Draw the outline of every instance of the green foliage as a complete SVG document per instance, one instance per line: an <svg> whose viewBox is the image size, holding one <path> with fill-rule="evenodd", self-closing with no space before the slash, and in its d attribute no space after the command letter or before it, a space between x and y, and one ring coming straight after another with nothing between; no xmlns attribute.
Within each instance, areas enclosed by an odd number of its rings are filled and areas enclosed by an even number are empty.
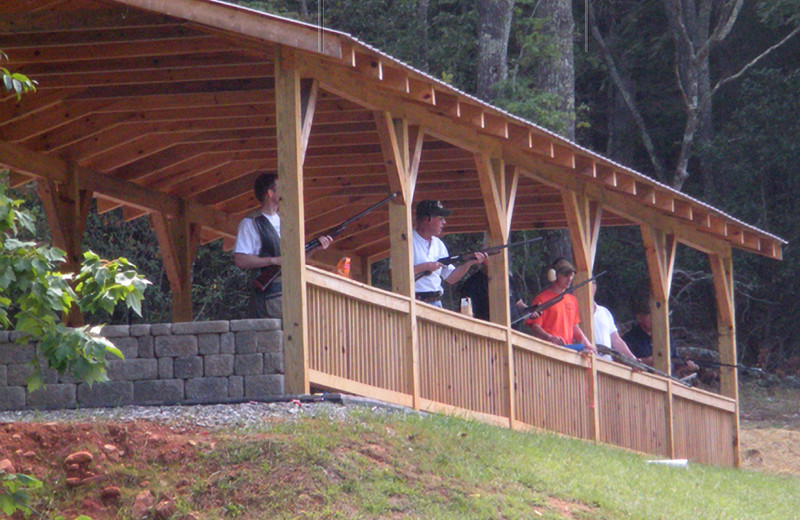
<svg viewBox="0 0 800 520"><path fill-rule="evenodd" d="M796 123L800 118L800 101L797 96L800 86L800 69L788 74L778 70L765 69L751 74L742 84L736 104L727 123L720 128L712 146L703 151L714 169L726 173L720 186L725 210L744 220L769 230L788 240L789 244L784 249L784 261L780 262L753 255L737 255L737 333L740 352L754 361L762 348L772 353L768 368L785 369L789 358L800 356L800 337L796 325L796 318L800 313L800 304L795 296L800 289L797 273L800 268L800 258L796 245L800 235L800 214L795 210L800 193L800 179L795 170L800 158L800 129Z"/></svg>
<svg viewBox="0 0 800 520"><path fill-rule="evenodd" d="M559 95L540 91L525 85L514 79L510 79L498 83L495 87L497 96L492 103L510 112L559 134L565 133L568 125L573 123L569 114L563 112L559 107L562 103Z"/></svg>
<svg viewBox="0 0 800 520"><path fill-rule="evenodd" d="M795 0L761 0L756 3L756 7L759 18L765 23L772 26L795 25L800 21L800 4Z"/></svg>
<svg viewBox="0 0 800 520"><path fill-rule="evenodd" d="M58 264L64 262L65 254L62 250L20 238L23 232L35 234L34 220L31 215L20 208L22 201L12 199L7 195L6 182L0 184L0 328L13 328L20 333L19 342L37 341L39 351L50 367L60 372L68 371L87 383L106 380L105 361L107 353L121 358L121 352L110 342L100 335L100 326L66 327L61 318L76 308L82 313L111 312L119 301L137 313L141 313L141 304L148 281L136 272L135 266L123 258L109 261L103 260L91 251L86 251L79 271L76 275L62 273L57 270ZM28 380L28 387L31 392L42 385L40 361L37 356L33 362L35 370Z"/></svg>
<svg viewBox="0 0 800 520"><path fill-rule="evenodd" d="M23 474L13 474L0 471L0 511L9 516L16 511L21 511L27 515L32 511L29 506L30 500L29 490L34 490L42 487L42 482L30 476Z"/></svg>
<svg viewBox="0 0 800 520"><path fill-rule="evenodd" d="M0 67L0 77L6 90L9 92L14 92L19 100L22 94L35 91L36 90L35 86L36 82L24 75L19 73L13 73L4 67ZM0 51L0 59L8 59L7 55L4 52Z"/></svg>

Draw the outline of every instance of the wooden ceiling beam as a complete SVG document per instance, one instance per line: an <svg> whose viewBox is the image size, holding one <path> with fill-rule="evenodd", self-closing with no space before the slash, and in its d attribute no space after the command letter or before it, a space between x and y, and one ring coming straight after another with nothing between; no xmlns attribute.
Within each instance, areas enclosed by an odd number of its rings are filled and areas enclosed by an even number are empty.
<svg viewBox="0 0 800 520"><path fill-rule="evenodd" d="M110 99L117 100L124 98L134 102L142 97L153 96L192 94L212 94L220 92L233 92L258 90L264 91L264 95L270 94L274 97L274 78L270 77L223 80L210 80L188 81L141 85L117 85L85 88L80 94L74 95L72 99Z"/></svg>
<svg viewBox="0 0 800 520"><path fill-rule="evenodd" d="M62 103L64 99L81 91L81 89L65 89L61 91L49 91L41 94L37 93L24 96L19 100L15 97L9 97L0 104L0 128L4 126L10 125L21 119L34 117L38 114L58 106Z"/></svg>
<svg viewBox="0 0 800 520"><path fill-rule="evenodd" d="M48 53L50 49L68 47L76 48L84 46L100 47L106 45L129 43L141 44L151 42L183 40L187 38L208 37L205 33L198 31L184 22L171 24L128 27L123 23L111 30L88 28L65 30L57 30L10 34L6 33L0 33L0 47L13 51L32 49L37 49L36 56ZM94 58L99 55L95 53Z"/></svg>
<svg viewBox="0 0 800 520"><path fill-rule="evenodd" d="M255 180L254 172L264 171L276 167L276 161L261 159L238 161L225 161L224 158L219 158L219 162L211 162L209 157L201 156L196 158L209 166L205 171L194 170L192 175L176 176L178 180L154 187L154 189L168 189L169 193L180 197L196 199L200 195L213 190L218 186L245 176L250 176Z"/></svg>
<svg viewBox="0 0 800 520"><path fill-rule="evenodd" d="M254 210L258 205L254 196L251 196L255 179L264 168L255 167L244 175L240 175L203 192L193 198L200 204L216 207L229 201L235 200L245 194L253 202L247 205Z"/></svg>
<svg viewBox="0 0 800 520"><path fill-rule="evenodd" d="M142 126L150 125L154 132L167 127L168 123L191 124L196 121L221 121L230 119L243 121L247 118L262 118L265 126L270 125L274 126L274 118L267 113L264 105L250 104L221 107L214 107L158 110L139 112L126 112L94 113L47 131L31 138L21 140L7 138L6 140L23 142L27 147L42 151L55 151L87 139L99 138L105 133L129 124ZM19 137L11 126L5 133L11 136Z"/></svg>
<svg viewBox="0 0 800 520"><path fill-rule="evenodd" d="M260 88L251 90L152 94L142 93L138 97L133 92L126 98L96 99L92 100L70 97L85 92L79 89L66 89L63 94L56 96L54 92L36 93L29 96L24 96L19 104L13 106L6 104L0 106L0 129L17 126L22 121L44 119L50 122L33 125L33 129L21 134L30 137L31 133L42 133L44 128L52 130L60 126L75 122L88 115L111 113L145 113L156 110L183 109L269 103L275 97L272 92ZM274 101L271 106L274 113Z"/></svg>
<svg viewBox="0 0 800 520"><path fill-rule="evenodd" d="M161 192L150 190L138 185L109 177L91 169L76 165L72 166L62 159L33 152L12 143L0 141L0 163L12 170L19 171L39 179L45 179L62 184L66 182L69 168L73 168L79 179L80 189L89 190L109 200L117 201L122 204L149 211L159 211L168 215L178 215L180 211L181 199ZM235 237L238 224L227 214L190 201L187 205L187 214L190 221L214 229L223 234Z"/></svg>
<svg viewBox="0 0 800 520"><path fill-rule="evenodd" d="M110 173L132 163L139 163L148 158L172 149L175 145L185 142L189 136L181 134L167 134L165 135L154 135L140 136L119 146L103 150L89 158L77 157L78 161L85 166L104 173Z"/></svg>
<svg viewBox="0 0 800 520"><path fill-rule="evenodd" d="M108 60L96 55L96 59L61 63L55 70L49 63L33 63L21 66L15 70L41 80L63 76L69 77L82 74L113 73L140 73L148 71L171 70L179 70L188 68L227 65L241 65L254 64L259 65L274 64L269 56L252 56L233 49L222 49L222 50L200 54L175 55L154 57L144 56Z"/></svg>
<svg viewBox="0 0 800 520"><path fill-rule="evenodd" d="M285 19L272 19L252 10L227 4L202 2L191 0L178 3L167 0L117 0L131 7L163 13L168 12L176 17L214 28L250 37L262 41L288 45L295 48L336 58L342 58L342 45L340 37L337 33L306 24Z"/></svg>
<svg viewBox="0 0 800 520"><path fill-rule="evenodd" d="M224 156L229 154L244 153L250 158L269 156L266 152L275 148L273 139L271 145L266 138L244 140L218 141L203 147L199 147L191 144L181 143L163 149L138 160L127 162L122 166L112 157L106 157L105 163L109 170L114 170L114 176L118 178L141 181L154 178L164 169L204 154L219 154Z"/></svg>
<svg viewBox="0 0 800 520"><path fill-rule="evenodd" d="M136 140L148 137L162 137L168 141L181 142L190 140L194 136L201 135L206 132L228 130L234 131L245 130L257 130L268 131L268 121L263 115L254 117L235 117L191 120L155 123L134 123L118 125L107 128L95 135L89 136L78 142L63 147L62 153L70 157L76 157L83 161L87 161L95 157L124 146Z"/></svg>
<svg viewBox="0 0 800 520"><path fill-rule="evenodd" d="M22 66L31 63L39 63L50 64L55 68L59 63L95 59L99 56L105 56L109 59L115 59L209 53L233 49L230 45L215 37L201 34L194 36L156 40L129 41L85 44L81 43L54 46L40 45L26 46L12 45L7 47L8 65L12 67Z"/></svg>
<svg viewBox="0 0 800 520"><path fill-rule="evenodd" d="M273 68L271 63L248 63L244 64L213 64L199 65L176 68L160 67L156 69L88 72L70 74L56 73L49 75L33 75L28 77L35 77L38 83L37 90L46 91L50 89L103 87L113 86L159 84L186 81L202 81L244 79L271 76Z"/></svg>
<svg viewBox="0 0 800 520"><path fill-rule="evenodd" d="M27 33L91 29L116 29L122 24L129 27L140 27L175 24L177 19L171 16L139 10L131 10L126 7L108 3L104 3L91 7L70 10L70 16L64 16L63 12L56 10L31 11L29 6L21 12L14 13L14 16L0 17L0 32L11 35ZM5 7L0 7L0 12L4 13L8 12Z"/></svg>

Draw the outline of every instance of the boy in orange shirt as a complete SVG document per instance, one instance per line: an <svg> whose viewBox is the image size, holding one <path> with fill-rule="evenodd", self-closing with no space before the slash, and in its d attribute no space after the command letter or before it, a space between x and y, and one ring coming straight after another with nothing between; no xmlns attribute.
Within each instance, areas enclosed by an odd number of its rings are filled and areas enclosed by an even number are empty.
<svg viewBox="0 0 800 520"><path fill-rule="evenodd" d="M543 340L580 351L596 352L595 348L584 334L579 325L580 321L576 296L567 293L561 301L542 312L540 316L527 320L526 325L530 327L532 335ZM576 270L567 259L561 258L555 261L548 275L551 285L534 298L532 305L540 304L558 296L570 287Z"/></svg>

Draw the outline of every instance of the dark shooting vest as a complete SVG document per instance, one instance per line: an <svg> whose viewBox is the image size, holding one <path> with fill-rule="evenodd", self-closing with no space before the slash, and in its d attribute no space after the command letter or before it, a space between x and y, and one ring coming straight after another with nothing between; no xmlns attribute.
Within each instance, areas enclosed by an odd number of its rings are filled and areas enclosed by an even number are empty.
<svg viewBox="0 0 800 520"><path fill-rule="evenodd" d="M274 227L262 213L253 218L255 225L261 240L261 248L258 256L263 257L276 257L281 256L280 242L280 238ZM279 274L274 282L264 291L264 295L268 295L276 293L282 290L281 278Z"/></svg>

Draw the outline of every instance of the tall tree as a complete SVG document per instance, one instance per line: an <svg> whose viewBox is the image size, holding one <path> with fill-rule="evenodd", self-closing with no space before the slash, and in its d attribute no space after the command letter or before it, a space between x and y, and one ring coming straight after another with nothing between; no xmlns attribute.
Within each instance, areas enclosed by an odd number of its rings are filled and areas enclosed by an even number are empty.
<svg viewBox="0 0 800 520"><path fill-rule="evenodd" d="M491 101L496 95L495 85L507 78L508 70L507 54L514 4L514 0L478 0L477 4L478 14L478 49L477 72L477 97Z"/></svg>
<svg viewBox="0 0 800 520"><path fill-rule="evenodd" d="M685 119L671 173L667 173L665 161L654 142L651 126L645 119L629 82L624 81L619 50L611 47L601 29L602 22L597 15L592 4L588 4L592 35L597 42L610 79L619 91L638 128L643 145L649 157L654 176L680 190L689 178L690 161L695 157L697 149L709 143L713 136L712 115L712 99L722 86L738 78L757 63L797 34L800 28L796 27L787 34L776 44L763 51L738 70L714 82L711 73L711 51L728 37L742 9L743 0L662 0L662 7L668 23L673 46L675 77L675 85L683 106ZM714 180L709 172L704 178L704 196L714 200ZM613 21L606 20L605 25L611 25Z"/></svg>
<svg viewBox="0 0 800 520"><path fill-rule="evenodd" d="M537 17L545 21L541 26L541 30L552 51L538 55L536 71L531 77L534 88L551 95L559 101L557 109L567 121L560 133L571 140L575 140L575 93L573 44L574 30L572 3L568 0L540 0L537 7Z"/></svg>
<svg viewBox="0 0 800 520"><path fill-rule="evenodd" d="M570 0L540 0L536 9L537 17L543 20L541 31L551 51L538 55L537 66L532 77L532 84L535 89L544 93L556 102L555 110L559 113L564 122L559 131L563 136L573 141L575 140L575 90L573 45L574 27L572 4ZM545 233L545 247L548 259L552 261L558 258L572 258L572 252L569 236L566 230Z"/></svg>

